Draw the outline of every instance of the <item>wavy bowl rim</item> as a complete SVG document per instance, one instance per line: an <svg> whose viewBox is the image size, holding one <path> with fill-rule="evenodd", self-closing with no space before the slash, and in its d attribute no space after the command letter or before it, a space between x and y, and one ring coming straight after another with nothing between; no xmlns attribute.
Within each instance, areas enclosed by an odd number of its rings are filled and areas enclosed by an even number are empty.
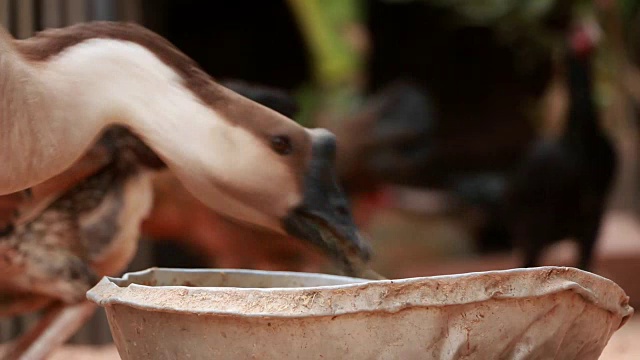
<svg viewBox="0 0 640 360"><path fill-rule="evenodd" d="M317 273L242 269L188 269L155 267L139 271L126 273L119 277L105 277L87 292L87 298L100 306L108 308L114 305L122 305L142 310L198 315L236 316L241 317L298 318L332 316L369 312L396 312L413 307L437 307L461 305L503 299L539 298L570 291L578 294L587 302L621 317L621 326L633 315L634 310L629 304L629 298L621 287L614 282L602 276L571 267L544 266L532 268L519 268L422 277L416 277L388 280L371 280ZM132 283L124 287L117 285L137 276L149 275L154 272L213 274L226 273L277 276L311 277L350 282L344 284L303 287L245 288L230 287L149 286ZM217 308L219 302L234 302L238 304L225 309ZM514 286L518 280L531 280L527 286Z"/></svg>

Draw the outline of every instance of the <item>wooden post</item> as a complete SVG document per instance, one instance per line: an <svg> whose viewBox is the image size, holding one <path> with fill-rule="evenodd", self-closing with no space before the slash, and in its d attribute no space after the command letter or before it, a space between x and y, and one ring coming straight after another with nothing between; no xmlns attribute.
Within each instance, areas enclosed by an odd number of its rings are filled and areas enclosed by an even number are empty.
<svg viewBox="0 0 640 360"><path fill-rule="evenodd" d="M17 10L17 30L15 34L17 38L22 39L27 38L33 35L35 29L34 16L34 0L21 0L16 2Z"/></svg>
<svg viewBox="0 0 640 360"><path fill-rule="evenodd" d="M9 18L10 10L9 5L9 0L0 0L0 25L7 29L11 28L10 27L10 22L9 24L10 16Z"/></svg>

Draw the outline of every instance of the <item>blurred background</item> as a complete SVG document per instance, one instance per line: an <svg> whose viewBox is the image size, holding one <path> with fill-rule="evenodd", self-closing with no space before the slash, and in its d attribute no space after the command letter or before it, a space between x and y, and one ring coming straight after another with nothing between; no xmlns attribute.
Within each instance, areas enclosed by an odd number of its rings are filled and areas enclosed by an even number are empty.
<svg viewBox="0 0 640 360"><path fill-rule="evenodd" d="M602 217L577 222L577 231L601 221L591 270L617 282L629 294L636 309L640 298L640 248L637 105L640 95L640 2L633 0L538 0L520 1L502 0L477 2L446 0L237 0L231 1L175 0L0 0L0 22L18 38L28 37L40 30L94 20L130 21L140 23L167 38L218 80L241 81L287 92L298 107L288 115L305 126L330 128L338 137L338 170L359 226L371 239L375 253L371 266L386 277L396 278L522 267L522 251L541 251L541 264L576 265L580 249L570 236L561 236L549 246L539 243L522 246L515 240L507 195L514 184L525 190L536 186L537 176L516 177L535 165L530 150L542 141L575 138L582 133L567 120L578 114L574 124L597 123L596 132L607 139L616 153L611 189L606 189ZM297 240L241 227L214 214L182 188L169 172L157 176L154 208L144 226L139 253L129 270L140 270L151 266L240 268L324 272L337 271L323 254ZM591 98L573 96L563 58L566 51L588 52L593 61ZM112 341L102 311L73 339L77 343L103 344ZM21 332L34 319L25 317L0 323L1 342ZM584 184L594 184L612 160L605 159L583 172L570 173ZM584 147L561 153L569 159L591 159L588 141ZM565 216L557 216L555 223L535 222L539 228L551 228L563 222ZM574 208L570 203L564 208L568 219ZM592 102L595 107L595 120L588 118Z"/></svg>

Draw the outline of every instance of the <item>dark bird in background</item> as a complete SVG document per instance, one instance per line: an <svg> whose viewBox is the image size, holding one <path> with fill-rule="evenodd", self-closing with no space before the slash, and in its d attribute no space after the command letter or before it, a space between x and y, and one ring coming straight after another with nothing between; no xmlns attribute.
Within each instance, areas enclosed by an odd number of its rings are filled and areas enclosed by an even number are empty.
<svg viewBox="0 0 640 360"><path fill-rule="evenodd" d="M593 97L592 55L596 44L584 26L572 31L570 44L564 55L569 93L568 121L562 135L556 139L546 139L537 141L517 170L506 195L506 213L514 244L523 251L525 268L538 265L542 250L551 243L570 238L576 241L580 248L578 268L589 269L592 263L592 253L598 236L617 165L616 155L612 144L600 126L598 110Z"/></svg>

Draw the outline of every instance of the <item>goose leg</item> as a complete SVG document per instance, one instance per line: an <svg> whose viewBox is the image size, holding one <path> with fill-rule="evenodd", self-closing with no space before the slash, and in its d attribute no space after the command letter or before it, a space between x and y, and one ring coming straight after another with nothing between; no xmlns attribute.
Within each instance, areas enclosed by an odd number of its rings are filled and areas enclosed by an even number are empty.
<svg viewBox="0 0 640 360"><path fill-rule="evenodd" d="M96 305L88 301L84 301L78 304L70 305L59 303L52 306L35 326L21 337L9 347L8 351L0 358L2 360L41 360L46 358L58 347L64 343L73 336L95 311Z"/></svg>

